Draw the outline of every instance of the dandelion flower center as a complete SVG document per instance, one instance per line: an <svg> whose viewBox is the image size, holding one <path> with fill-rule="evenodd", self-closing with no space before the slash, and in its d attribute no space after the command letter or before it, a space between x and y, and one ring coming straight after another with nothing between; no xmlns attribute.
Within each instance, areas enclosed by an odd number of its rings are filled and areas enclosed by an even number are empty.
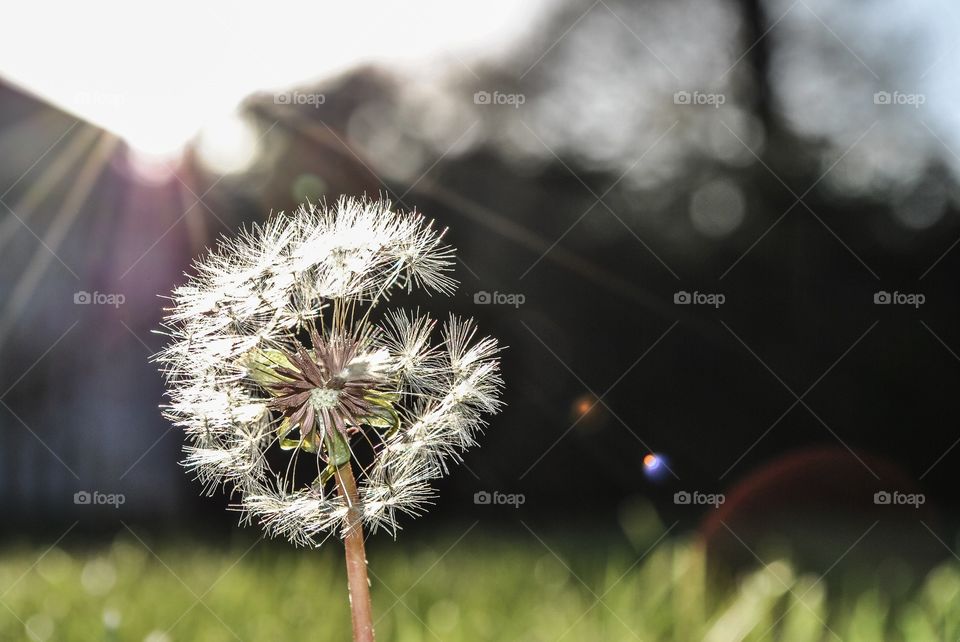
<svg viewBox="0 0 960 642"><path fill-rule="evenodd" d="M301 342L295 341L286 349L279 352L281 363L271 366L272 374L259 385L271 396L270 407L287 420L281 427L281 438L286 438L288 433L298 430L301 438L299 447L315 453L320 448L325 438L332 437L337 433L346 438L361 431L361 426L371 425L371 417L375 412L375 405L372 401L389 382L387 378L377 373L371 365L371 358L365 350L365 340L352 337L322 335L313 324L309 328L312 348L308 350Z"/></svg>
<svg viewBox="0 0 960 642"><path fill-rule="evenodd" d="M340 394L340 391L330 388L314 388L310 394L310 400L316 410L332 409L337 406Z"/></svg>

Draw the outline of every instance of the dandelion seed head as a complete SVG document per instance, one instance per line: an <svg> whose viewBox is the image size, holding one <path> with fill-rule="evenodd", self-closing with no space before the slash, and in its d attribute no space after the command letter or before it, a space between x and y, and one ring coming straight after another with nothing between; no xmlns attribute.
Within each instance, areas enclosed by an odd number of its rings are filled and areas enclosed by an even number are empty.
<svg viewBox="0 0 960 642"><path fill-rule="evenodd" d="M270 535L285 537L299 545L316 545L333 532L342 535L350 508L325 472L348 461L359 478L359 511L366 526L396 533L401 515L418 516L433 500L431 481L446 473L464 449L473 446L485 425L484 416L500 410L499 346L493 338L477 338L474 321L452 316L443 324L419 312L385 308L392 295L417 289L449 296L457 287L451 273L456 257L439 232L419 214L394 212L387 201L342 198L331 206L309 204L225 239L194 264L192 276L173 292L163 327L171 342L156 356L169 383L165 415L186 433L185 464L211 493L223 486L234 492L243 522L257 521Z"/></svg>

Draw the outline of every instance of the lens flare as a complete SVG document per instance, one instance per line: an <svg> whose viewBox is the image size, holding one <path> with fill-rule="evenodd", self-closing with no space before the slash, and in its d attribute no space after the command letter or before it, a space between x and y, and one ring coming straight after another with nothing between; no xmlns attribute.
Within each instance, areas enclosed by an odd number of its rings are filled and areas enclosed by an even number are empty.
<svg viewBox="0 0 960 642"><path fill-rule="evenodd" d="M594 404L587 398L581 398L576 404L576 410L578 414L583 415L587 414L592 408Z"/></svg>
<svg viewBox="0 0 960 642"><path fill-rule="evenodd" d="M645 455L642 460L644 473L647 478L654 481L661 479L668 470L667 462L662 454L652 452Z"/></svg>

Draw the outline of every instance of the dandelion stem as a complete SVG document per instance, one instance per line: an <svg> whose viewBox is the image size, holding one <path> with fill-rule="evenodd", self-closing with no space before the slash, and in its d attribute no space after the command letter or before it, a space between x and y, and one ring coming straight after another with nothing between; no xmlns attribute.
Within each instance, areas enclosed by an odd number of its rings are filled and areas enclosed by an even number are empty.
<svg viewBox="0 0 960 642"><path fill-rule="evenodd" d="M349 507L345 526L346 534L344 541L354 642L374 642L375 638L374 633L367 567L359 497L352 469L352 464L348 462L336 469L337 488L341 495L346 498Z"/></svg>

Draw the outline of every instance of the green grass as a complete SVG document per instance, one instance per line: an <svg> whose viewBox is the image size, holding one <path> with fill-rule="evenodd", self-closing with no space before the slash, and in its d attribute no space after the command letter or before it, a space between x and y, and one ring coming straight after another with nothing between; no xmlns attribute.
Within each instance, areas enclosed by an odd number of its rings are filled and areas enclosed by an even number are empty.
<svg viewBox="0 0 960 642"><path fill-rule="evenodd" d="M526 537L515 532L506 539L476 529L461 537L466 528L428 542L406 538L377 541L370 553L378 640L421 640L791 640L865 640L956 640L960 635L960 564L944 564L895 599L883 593L884 585L871 582L837 582L848 587L834 592L812 575L798 574L782 559L746 574L736 586L724 591L708 591L703 554L687 540L665 540L637 563L644 548L542 532ZM349 619L341 554L334 542L318 551L295 550L267 541L253 547L151 539L141 541L127 532L112 542L95 547L6 547L0 554L0 600L0 638L94 641L349 640Z"/></svg>

